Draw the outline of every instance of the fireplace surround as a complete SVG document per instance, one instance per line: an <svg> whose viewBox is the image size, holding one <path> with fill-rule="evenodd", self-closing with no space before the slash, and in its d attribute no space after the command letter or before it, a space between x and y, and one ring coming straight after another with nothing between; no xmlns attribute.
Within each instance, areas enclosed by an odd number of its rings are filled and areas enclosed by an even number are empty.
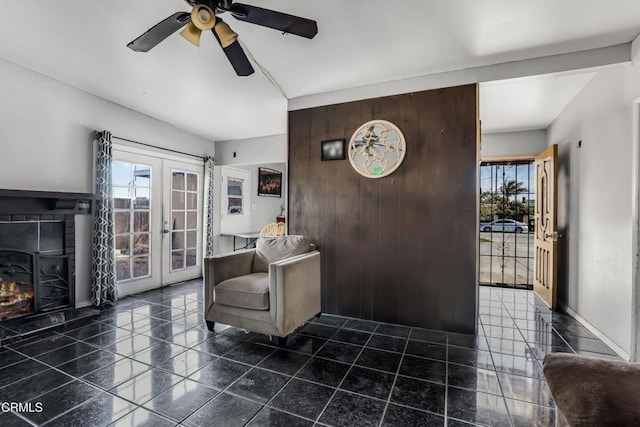
<svg viewBox="0 0 640 427"><path fill-rule="evenodd" d="M75 307L75 214L90 214L93 196L89 194L41 192L12 190L0 190L0 323L10 319Z"/></svg>

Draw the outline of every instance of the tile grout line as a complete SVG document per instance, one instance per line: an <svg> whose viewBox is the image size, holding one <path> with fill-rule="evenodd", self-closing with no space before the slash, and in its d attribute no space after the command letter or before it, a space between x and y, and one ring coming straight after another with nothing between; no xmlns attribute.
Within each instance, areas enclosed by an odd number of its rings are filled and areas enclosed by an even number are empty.
<svg viewBox="0 0 640 427"><path fill-rule="evenodd" d="M55 371L63 374L69 376L72 380L48 390L33 398L28 400L31 401L46 394L63 387L75 381L79 381L81 383L96 389L100 392L95 396L80 403L48 419L40 425L45 425L89 402L108 392L96 385L80 377L72 375L53 366L38 360L24 353L19 353L30 359L40 363ZM99 368L84 375L88 375L98 370L112 365L117 362ZM26 420L33 425L39 425L35 424L30 420ZM34 376L44 371L31 375Z"/></svg>
<svg viewBox="0 0 640 427"><path fill-rule="evenodd" d="M143 407L144 403L148 403L144 401L142 405L131 401L127 399L110 392L110 390L117 386L117 385L108 390L105 390L98 386L82 378L71 375L66 372L59 369L46 363L41 362L33 357L26 354L18 351L18 353L30 359L32 359L49 367L68 376L73 379L78 380L95 388L96 388L102 392L101 394L108 393L113 396L123 399L139 407ZM132 360L150 367L148 369L140 373L134 377L136 377L143 374L147 372L151 369L156 369L176 375L183 379L178 382L181 382L185 379L191 379L182 375L166 369L144 363L132 358L133 353L126 355L119 353L114 352L105 348L106 347L100 347L95 344L91 343L86 343L87 344L97 348L95 349L101 349L108 352L112 353L115 355L120 356L123 358L112 364L114 364L126 359ZM223 358L222 359L231 361L255 368L276 373L282 375L280 372L274 371L255 365L248 364L243 362L228 358L223 356L237 348L246 343L251 343L265 347L272 347L260 344L253 341L248 341L237 339L241 342L236 346L226 352L221 356L217 354L212 354L212 356L216 356L216 360ZM293 375L296 375L311 359L316 354L328 343L335 334L338 330L343 329L342 327L337 327L335 333L328 338L322 338L326 341L316 352L311 355L307 353L295 352L303 355L310 356L309 360ZM363 345L361 350L351 366L354 366L357 359L363 351L365 349L370 347L366 346L374 335L382 335L380 334L375 334L374 332L355 330L347 328L344 328L345 330L350 331L354 331L360 333L368 333L370 334L369 338L365 344ZM49 422L79 407L94 399L96 397L86 400L80 404L49 420L46 422ZM356 392L352 392L353 394L361 396L367 398L371 398L376 400L385 401L381 399L361 394ZM234 384L230 384L229 386L221 391L217 394L211 399L206 402L201 406L203 406L215 398L221 393L226 390ZM263 358L259 363L269 357L279 349L278 347L275 347L273 351ZM184 347L185 351L191 349L195 350L195 347L207 340L195 344L191 347ZM321 385L326 387L327 385L319 383L316 383L312 381L301 378L299 380L316 384ZM69 336L69 338L74 340L77 344L77 342L85 343L84 340ZM83 377L89 375L94 372L105 367L100 367L93 371L87 373L83 375ZM388 372L379 370L374 368L366 368L369 369L388 374ZM332 361L336 363L343 363L341 362L326 358L321 359ZM245 375L253 369L251 369L237 379L234 383ZM152 410L151 411L165 418L165 416ZM383 350L371 346L370 349L379 350ZM213 336L224 335L224 333L217 333ZM211 386L203 383L198 383L204 385L207 387L211 388ZM407 341L405 344L405 349L408 344L409 338L407 337ZM182 352L172 357L179 357L183 352ZM237 396L248 400L252 400L243 396ZM403 338L387 335L383 336L398 338ZM181 346L172 342L168 342L168 343ZM349 370L345 375L345 379L348 374ZM148 348L144 349L139 350L144 351L148 349ZM62 346L58 348L59 349L67 346ZM399 354L396 352L394 352L388 351L392 353ZM179 334L187 331L181 331ZM312 336L309 338L318 338ZM202 353L209 354L211 353L203 352ZM211 363L215 363L214 359ZM213 389L217 389L217 387L213 387ZM296 414L292 414L292 415L300 416ZM128 338L123 338L122 341ZM14 348L10 350L15 351ZM158 394L165 392L165 390ZM152 400L155 396L154 397L148 400ZM92 338L91 336L86 338ZM333 342L339 342L338 340ZM45 352L41 354L49 353ZM231 393L229 393L235 395L237 394ZM135 334L138 335L143 335L141 334ZM233 336L229 338L234 338ZM67 345L72 345L72 343ZM260 403L259 401L255 403ZM128 413L124 415L125 417ZM53 351L58 350L54 349ZM289 351L294 351L290 350L286 350ZM96 336L101 334L97 334ZM83 355L82 357L87 355ZM172 358L168 358L168 360ZM204 369L204 367L200 369ZM68 361L64 362L67 363Z"/></svg>
<svg viewBox="0 0 640 427"><path fill-rule="evenodd" d="M33 357L19 351L19 353L46 366L51 369L70 377L72 380L64 384L60 385L37 396L30 399L30 401L50 392L76 381L96 389L100 392L95 396L80 403L47 420L41 425L45 425L80 407L105 394L109 394L110 395L126 401L136 406L136 407L122 416L121 419L141 407L150 411L168 420L171 418L151 410L142 406L142 405L120 396L110 392L110 390L118 386L116 385L108 390L103 389L103 388L83 378L101 369L114 365L123 360L129 357L116 353L113 355L122 356L122 358L116 362L103 366L89 372L88 372L81 376L75 376L47 363L38 360ZM174 374L173 372L137 361L137 362L148 366L149 368L120 383L119 385L123 384L123 383L142 375L152 369L157 369ZM178 383L187 378L177 374L176 375L183 378ZM160 394L167 390L163 390ZM82 342L79 339L78 342Z"/></svg>
<svg viewBox="0 0 640 427"><path fill-rule="evenodd" d="M122 359L118 360L115 362L98 368L92 371L88 372L81 376L76 376L66 372L62 370L57 367L41 361L34 357L20 351L18 349L10 348L9 349L20 354L24 356L29 360L33 360L46 366L51 369L70 377L72 380L64 384L57 386L50 390L28 400L32 400L45 394L69 384L74 381L78 381L84 384L92 387L100 391L100 393L93 397L84 401L53 417L45 421L43 425L45 425L74 410L84 405L93 400L106 393L110 395L124 400L138 406L128 413L123 415L123 417L127 415L140 407L144 407L142 405L138 404L127 399L109 392L109 390L105 390L99 386L83 378L84 377L93 373L99 370L109 366L114 365L125 359L133 360L137 362L145 365L150 368L134 376L128 380L135 378L147 372L151 369L159 369L179 376L183 378L180 382L187 378L173 372L138 361L129 357L129 356L107 350L107 349L103 347L98 349L112 353L117 356L122 356ZM86 342L80 339L70 336L54 331L54 334L65 336L77 342L82 342L89 345L96 346ZM87 355L96 352L94 351L74 359L66 361L63 364L67 363L71 361L76 360ZM152 412L159 415L164 418L168 418L167 417L154 411L150 410ZM50 351L57 350L67 346L62 346ZM118 342L128 339L123 337L123 340L117 341ZM42 354L50 353L49 351L41 353ZM13 384L23 379L22 377L21 379L12 383ZM38 373L35 374L28 377L37 375ZM39 340L35 340L34 342L41 341ZM205 404L212 400L211 399L205 403ZM140 351L146 350L145 348ZM83 326L89 326L88 324ZM111 388L117 387L117 385L113 387ZM102 334L97 334L96 336ZM31 344L28 343L24 345ZM214 398L218 395L216 394ZM31 423L28 419L27 421ZM182 331L181 333L186 331ZM71 343L70 345L75 343ZM39 356L39 354L35 356Z"/></svg>
<svg viewBox="0 0 640 427"><path fill-rule="evenodd" d="M498 383L500 390L503 403L507 412L508 417L511 425L514 426L514 421L506 401L506 397L504 391L504 387L497 372L495 362L492 351L490 351L492 362L494 366L494 371L496 374L496 379ZM507 309L506 305L504 303L501 298L501 303L504 308ZM515 324L515 320L509 315L511 320ZM525 345L529 346L528 345L525 340ZM519 329L518 328L518 333L521 333ZM483 326L483 332L484 330L484 324ZM508 309L507 312L508 314Z"/></svg>
<svg viewBox="0 0 640 427"><path fill-rule="evenodd" d="M511 313L510 309L501 297L504 308L508 317L525 339L524 344L532 350L529 340L525 337L520 328L517 324L516 319ZM523 402L527 404L532 405L539 407L543 407L550 408L556 410L555 401L553 407L535 402L533 402L516 397L511 397L508 399ZM544 383L546 386L546 379L543 378L527 376L525 375L527 379ZM541 363L535 355L533 358L532 363L536 364L541 368ZM531 307L535 311L537 310L534 304L529 301L525 297L526 304ZM511 376L516 376L520 377L521 375L513 373L507 372L500 372L504 374ZM512 415L508 405L506 405L509 414L512 420L512 423L516 423L515 422ZM503 390L503 381L499 380L500 385ZM503 391L504 398L506 403L507 398ZM517 301L514 300L513 303L517 305ZM529 313L529 310L524 311ZM511 356L515 358L515 355Z"/></svg>
<svg viewBox="0 0 640 427"><path fill-rule="evenodd" d="M378 424L379 427L382 426L383 421L386 415L391 399L404 359L406 353L406 349L408 346L411 334L413 329L411 329L406 339L401 358L397 368L394 376L394 380L391 386L388 397L387 397L385 405L383 409L382 415ZM445 421L446 419L446 390L445 392Z"/></svg>
<svg viewBox="0 0 640 427"><path fill-rule="evenodd" d="M216 394L194 410L181 420L177 423L181 425L183 422L193 415L203 407L221 395L243 378L250 372L254 369L249 369L226 387L223 389L218 389L217 387L205 386L211 388L219 390ZM278 349L274 349L272 352L267 355L257 363L261 362L272 355ZM191 379L190 380L198 383L199 384L203 384ZM208 363L205 367L201 368L202 369L209 365ZM252 368L256 368L255 364ZM144 403L148 403L151 399ZM236 395L232 393L228 394ZM232 348L229 352L233 350ZM237 397L242 397L241 395ZM249 341L245 341L244 343ZM210 362L212 363L216 361ZM186 380L187 378L183 378ZM233 349L238 347L238 346ZM251 399L246 399L249 400Z"/></svg>
<svg viewBox="0 0 640 427"><path fill-rule="evenodd" d="M141 404L135 403L137 402L132 402L125 398L123 398L117 395L116 396L128 401L136 405L141 408L145 409L164 418L169 419L173 422L173 419L167 416L148 408L143 405L149 402L158 396L164 393L176 385L188 379L189 380L197 383L205 387L218 391L216 394L199 406L188 415L177 423L180 424L204 406L216 398L252 370L250 369L244 373L226 387L224 389L220 389L217 387L205 384L194 380L188 377L214 363L218 360L224 357L216 354L213 354L217 358L201 368L195 371L188 376L184 376L176 373L167 369L162 368L150 365L152 369L158 369L165 372L181 377L182 379L167 389L159 393ZM167 359L165 361L172 359L179 356L188 350L193 350L197 351L193 347L197 346L203 342L209 340L208 339L195 344L191 347L187 347L185 351L180 353L177 355ZM246 341L242 340L238 345L228 350L225 354L229 353L242 345L252 341ZM271 353L267 354L260 362L268 357L276 351L275 348ZM210 331L207 332L212 334L213 332L214 336L221 335L223 333L217 333ZM244 365L248 365L254 367L256 365L250 365L242 362L238 362ZM203 354L211 355L210 353L202 352ZM237 363L237 361L230 359L224 359L227 360L231 360ZM109 392L111 389L106 392L115 395ZM180 334L187 331L185 331L178 333ZM125 414L122 418L129 414ZM168 342L172 344L174 343Z"/></svg>
<svg viewBox="0 0 640 427"><path fill-rule="evenodd" d="M342 326L338 327L321 324L325 326L331 326L337 330L329 338L315 336L303 335L312 338L318 338L325 341L318 349L318 350L311 354L299 352L297 352L280 347L275 347L274 353L273 352L258 363L260 363L273 354L279 349L286 349L286 351L291 351L298 354L302 354L310 357L290 378L280 389L274 396L265 403L258 402L249 398L230 392L228 393L263 405L263 407L250 419L249 419L245 425L248 425L265 407L270 408L269 403L279 395L282 391L294 378L303 381L324 386L325 387L330 387L330 386L301 378L295 376L314 358L316 354L320 352L337 332L342 329ZM260 367L256 365L249 365L251 367L283 375L288 375L283 373ZM277 410L312 421L314 421L298 414L294 414L282 409L277 409ZM252 371L254 369L250 369L233 383L228 386L224 391L225 391L241 378L244 377L247 373ZM321 358L324 360L329 360L336 363L342 363L331 359ZM228 360L235 361L222 356L220 357ZM308 322L309 325L316 322ZM348 371L345 376L348 374Z"/></svg>
<svg viewBox="0 0 640 427"><path fill-rule="evenodd" d="M151 369L155 369L181 377L181 380L147 400L140 404L110 392L116 386L106 391L108 393L132 403L139 407L133 410L139 409L140 407L172 422L175 420L168 416L146 407L144 405L160 395L164 393L178 384L183 382L188 379L210 389L217 391L216 394L199 406L186 417L176 424L180 424L189 417L204 406L216 398L224 391L249 372L252 370L250 369L241 375L224 389L220 389L217 387L202 383L188 377L203 369L219 360L223 356L213 355L217 358L188 376L181 375L167 369L149 365ZM239 345L229 350L227 353L240 346L249 341L242 341ZM167 359L162 363L179 356L185 352L182 352L177 355ZM119 419L123 418L131 412L129 412ZM269 357L273 352L264 357ZM144 374L147 370L138 375ZM194 348L186 348L189 350ZM204 353L210 355L209 353L203 352ZM199 345L199 343L194 345ZM138 376L137 374L134 378Z"/></svg>
<svg viewBox="0 0 640 427"><path fill-rule="evenodd" d="M293 381L296 375L313 359L314 355L321 351L324 346L331 340L327 339L318 349L318 350L311 355L305 354L310 357L305 362L288 380L268 401L264 403L262 408L258 411L249 419L245 425L247 425L253 421L262 410L266 407L271 408L269 405L284 389L287 385ZM335 333L331 336L333 337L337 332L341 328L337 328ZM299 417L301 416L298 414L291 414ZM303 416L301 417L309 420L311 420ZM326 387L328 385L321 384ZM282 411L288 413L288 411ZM258 368L257 364L255 367ZM282 375L279 371L278 373Z"/></svg>
<svg viewBox="0 0 640 427"><path fill-rule="evenodd" d="M357 356L355 357L348 370L345 374L341 381L336 387L332 395L327 402L315 420L315 423L320 423L320 419L340 389L340 387L344 382L347 377L352 370L355 365L355 363L361 355L362 353L373 336L373 332L378 328L380 324L378 324L375 329L371 332L366 332L370 334L366 342L362 346ZM343 329L342 326L339 330Z"/></svg>
<svg viewBox="0 0 640 427"><path fill-rule="evenodd" d="M516 322L516 319L512 315L509 309L501 296L497 296L499 297L504 310L505 310L507 315L510 320L514 325L518 331L525 340L524 342L527 347L533 352L526 338L522 333ZM498 381L502 395L502 400L505 406L511 425L514 426L515 422L511 413L511 411L507 403L507 398L505 392L505 388L503 382L497 374ZM534 359L538 359L535 356L534 354ZM492 357L493 360L493 354Z"/></svg>
<svg viewBox="0 0 640 427"><path fill-rule="evenodd" d="M133 358L136 352L130 354L124 355L111 350L106 347L102 347L90 342L83 341L85 339L89 339L102 334L106 334L110 331L107 331L82 339L77 338L66 334L60 331L53 331L54 334L62 336L67 336L74 341L52 350L48 350L42 353L32 356L15 349L11 347L7 347L7 349L24 357L24 360L32 360L35 362L40 363L53 370L68 376L73 380L77 380L98 389L101 393L73 408L72 408L60 415L61 416L77 408L78 407L86 404L99 396L102 396L107 393L112 396L116 396L121 399L128 400L116 395L109 390L103 392L103 389L79 377L76 377L65 372L57 368L39 360L37 357L72 345L76 343L84 343L95 348L94 352L99 349L124 357L119 361L114 363L114 364L127 359L134 360L149 367L151 369L157 369L174 374L173 372ZM511 329L518 330L524 339L524 345L531 348L531 343L536 341L530 341L527 336L524 335L523 330L518 324L520 320L513 317L514 315L520 317L522 312L526 315L531 307L535 308L529 300L525 299L528 309L520 310L520 295L515 295L515 298L505 292L500 298L499 296L500 304L505 310L505 311L500 318L506 318L510 320L513 326ZM320 425L325 423L320 422L319 420L326 411L328 406L336 395L339 388L344 382L346 378L353 370L354 366L361 366L356 364L356 362L363 353L365 349L370 349L379 351L395 353L399 353L380 348L372 347L367 347L376 336L388 338L389 337L394 337L393 335L381 334L376 332L383 323L378 323L373 331L364 331L369 334L369 337L360 350L354 360L351 364L347 364L349 367L341 381L336 388L324 408L315 422ZM315 355L331 341L335 344L348 344L341 342L335 341L331 339L335 334L328 338L320 337L318 338L325 340L315 353L309 354L293 350L285 349L289 352L303 354L310 358L302 365L276 394L265 404L258 402L255 403L262 405L262 406L254 416L255 419L255 416L266 407L270 407L269 403L282 392L283 389L295 378L302 381L323 386L327 385L302 378L295 377L304 367L308 365L312 358L318 357L318 359L329 360L336 363L343 363L329 358L318 356ZM249 366L250 369L225 388L221 390L205 403L202 405L205 405L219 396L221 392L226 392L231 395L251 401L254 401L252 399L237 395L227 390L231 386L253 369L258 368L270 372L281 374L280 372L275 371L262 367L257 366L257 364L253 365L246 364L242 362L227 358L223 355L203 351L201 352L216 358L208 364L199 369L200 370L204 369L211 364L220 359L227 360L240 364ZM215 334L206 338L205 340L191 345L187 347L164 338L158 338L145 334L150 331L145 331L144 333L140 333L116 326L107 322L99 322L111 327L114 331L116 328L129 331L136 336L141 335L153 339L158 339L158 345L160 341L165 343L174 345L185 349L184 350L172 357L178 357L186 351L191 349L200 352L196 347L214 336L220 335L224 336L224 334ZM409 338L408 336L401 357L400 363L396 371L390 393L386 400L368 396L355 392L346 391L347 393L378 401L382 401L385 405L380 422L384 421L390 402L390 397L394 387L399 377L404 377L399 373L405 358ZM496 352L492 350L490 346L486 349L489 351L494 368L493 371L497 374L497 370L495 366L495 360L498 355L506 357L509 356L514 358L519 356L512 353L511 354ZM445 356L446 372L447 379L445 387L448 389L448 367L450 356L451 358L449 344L447 344ZM185 323L179 323L187 328L176 335L190 331L201 330L203 329L202 325L188 325ZM240 339L238 345L227 351L227 353L247 342L254 343L254 344L263 346L265 345L257 341L253 341L253 336L247 340ZM551 327L551 331L561 337L562 341L566 343L569 349L574 350L572 346L568 344L564 336L554 327L552 322ZM305 417L282 409L274 408L279 411L308 420L313 421ZM448 413L448 403L445 391L445 420L449 420ZM337 331L342 330L353 330L347 326L344 322L343 325L336 328ZM536 356L530 359L537 367L541 363ZM499 381L500 389L503 399L506 400L503 387L502 381ZM188 316L199 313L196 311L190 311L182 310L186 313L182 316ZM481 321L484 336L487 341L490 337L486 336L486 325ZM278 350L277 346L273 351L263 358L258 364L265 360ZM325 324L318 322L313 322L311 323L329 327L335 327L335 325ZM505 403L507 412L510 417L511 423L513 423L513 418L510 413L509 407ZM184 379L192 379L187 376L183 376L182 374L175 374L183 379L179 380L184 382ZM140 316L143 316L154 321L159 318L151 316L146 316L140 313ZM525 374L524 377L536 379L538 381L542 381L541 379L535 376L530 376ZM93 352L92 351L75 359L65 360L64 363L67 363L73 360L75 360ZM172 322L160 318L158 322L164 324ZM89 326L96 323L91 323L72 329L74 330ZM131 403L135 406L133 410L143 406L132 401ZM376 369L364 366L364 368L380 372L387 372ZM542 406L538 404L524 400L522 401L531 405ZM155 343L146 349L142 349L139 351L145 351L154 347ZM521 375L508 372L504 372L505 374L521 376ZM49 423L58 418L57 416L45 422ZM168 309L163 312L173 310L173 307L164 306ZM135 376L142 375L150 370L148 369ZM482 301L490 304L491 300L482 299ZM20 414L13 414L22 419L24 418ZM190 416L202 407L200 407L188 415ZM504 328L506 325L495 325L500 328ZM500 337L492 337L498 340L503 341ZM44 337L39 338L32 341L36 342L40 339L44 339ZM64 387L67 383L53 389ZM212 387L204 383L200 383L207 387ZM401 406L410 408L410 406L399 404ZM236 337L229 335L230 338L237 339ZM362 332L362 331L355 329L354 332ZM136 301L145 301L142 299L136 299ZM518 339L512 342L515 343L520 341ZM163 414L159 414L161 417L166 418ZM317 338L319 337L309 336L309 338ZM132 377L124 381L125 382L135 377ZM492 323L491 318L490 318L488 323ZM306 334L302 333L300 335L308 336ZM212 388L216 390L220 390L216 387ZM129 339L126 336L123 340ZM82 376L91 375L88 373ZM429 411L422 411L424 412L433 413ZM526 318L522 321L527 322ZM104 368L105 367L101 367L96 370ZM413 409L421 410L417 408L411 408ZM480 313L478 317L482 317ZM123 417L127 417L126 413ZM500 293L496 292L497 296ZM467 348L463 346L460 348ZM13 366L14 364L6 366ZM508 308L512 306L514 308Z"/></svg>

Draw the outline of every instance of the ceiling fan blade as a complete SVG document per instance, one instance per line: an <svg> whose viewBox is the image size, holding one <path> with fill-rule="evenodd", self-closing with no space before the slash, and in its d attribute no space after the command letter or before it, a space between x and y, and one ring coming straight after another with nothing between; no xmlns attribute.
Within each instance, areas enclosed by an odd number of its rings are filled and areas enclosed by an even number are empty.
<svg viewBox="0 0 640 427"><path fill-rule="evenodd" d="M254 69L237 39L227 47L223 47L224 52L235 71L238 76L248 76L254 73ZM212 31L216 40L220 43L221 47L222 43L214 28Z"/></svg>
<svg viewBox="0 0 640 427"><path fill-rule="evenodd" d="M317 34L318 30L316 21L291 15L284 13L262 8L255 6L238 3L232 3L229 10L236 19L271 28L292 34L311 39Z"/></svg>
<svg viewBox="0 0 640 427"><path fill-rule="evenodd" d="M127 45L131 49L138 52L147 52L175 32L190 22L190 13L184 12L177 12L160 22Z"/></svg>

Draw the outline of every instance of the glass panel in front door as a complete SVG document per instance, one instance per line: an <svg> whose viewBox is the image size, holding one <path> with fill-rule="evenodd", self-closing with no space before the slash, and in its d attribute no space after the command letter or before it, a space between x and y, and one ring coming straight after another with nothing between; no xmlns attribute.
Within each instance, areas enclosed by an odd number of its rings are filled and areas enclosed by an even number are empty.
<svg viewBox="0 0 640 427"><path fill-rule="evenodd" d="M150 232L151 214L151 167L147 165L130 163L114 160L112 164L115 244L116 282L119 283L151 276L151 236Z"/></svg>
<svg viewBox="0 0 640 427"><path fill-rule="evenodd" d="M230 178L229 177L227 187L228 207L227 214L232 215L243 215L243 181L238 179Z"/></svg>
<svg viewBox="0 0 640 427"><path fill-rule="evenodd" d="M199 193L199 178L198 174L173 169L171 175L171 268L172 272L196 266L197 262L199 223L198 219Z"/></svg>

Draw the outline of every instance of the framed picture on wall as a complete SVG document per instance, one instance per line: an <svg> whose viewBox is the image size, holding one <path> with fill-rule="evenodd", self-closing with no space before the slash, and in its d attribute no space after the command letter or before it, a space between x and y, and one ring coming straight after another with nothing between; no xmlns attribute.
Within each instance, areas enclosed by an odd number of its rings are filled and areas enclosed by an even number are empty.
<svg viewBox="0 0 640 427"><path fill-rule="evenodd" d="M345 139L337 139L335 140L326 140L321 142L321 161L338 160L345 160Z"/></svg>
<svg viewBox="0 0 640 427"><path fill-rule="evenodd" d="M258 196L277 197L281 197L282 187L282 172L276 170L260 167L258 170Z"/></svg>

